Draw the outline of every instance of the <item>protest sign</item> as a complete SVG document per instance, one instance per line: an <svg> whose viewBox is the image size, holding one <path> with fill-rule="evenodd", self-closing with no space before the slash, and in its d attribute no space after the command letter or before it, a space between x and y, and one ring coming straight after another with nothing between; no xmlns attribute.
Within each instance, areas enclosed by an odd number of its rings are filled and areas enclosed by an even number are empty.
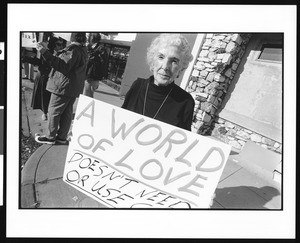
<svg viewBox="0 0 300 243"><path fill-rule="evenodd" d="M208 208L212 197L230 152L231 147L223 143L173 126L109 104L81 95L79 99L72 129L73 136L68 149L65 165L63 180L74 187L109 207L124 208Z"/></svg>
<svg viewBox="0 0 300 243"><path fill-rule="evenodd" d="M34 32L30 33L24 33L26 32L22 33L22 47L31 48L36 48L37 42L36 38L36 34Z"/></svg>

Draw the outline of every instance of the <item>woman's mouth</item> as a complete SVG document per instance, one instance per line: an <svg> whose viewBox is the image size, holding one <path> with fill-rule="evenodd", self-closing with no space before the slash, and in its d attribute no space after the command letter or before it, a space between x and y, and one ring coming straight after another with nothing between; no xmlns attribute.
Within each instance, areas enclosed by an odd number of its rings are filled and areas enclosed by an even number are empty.
<svg viewBox="0 0 300 243"><path fill-rule="evenodd" d="M164 78L170 78L170 76L166 74L160 74L160 76L162 76Z"/></svg>

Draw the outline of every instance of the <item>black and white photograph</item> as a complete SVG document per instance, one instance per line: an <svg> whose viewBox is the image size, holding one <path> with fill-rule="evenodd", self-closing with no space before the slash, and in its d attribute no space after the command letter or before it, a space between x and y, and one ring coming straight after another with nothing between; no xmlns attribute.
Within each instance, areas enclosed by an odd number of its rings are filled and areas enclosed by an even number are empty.
<svg viewBox="0 0 300 243"><path fill-rule="evenodd" d="M11 237L48 237L203 238L293 238L295 214L295 119L296 49L296 7L291 5L248 6L216 5L185 5L41 4L7 4L7 42L12 44L7 46L7 115L7 178L6 183L7 235ZM37 15L24 18L25 13L29 8ZM55 13L55 19L44 17ZM20 18L23 22L22 27L17 23ZM260 225L269 225L267 231ZM46 231L50 226L54 232ZM16 231L17 225L24 225ZM269 21L262 22L267 16Z"/></svg>
<svg viewBox="0 0 300 243"><path fill-rule="evenodd" d="M281 209L282 143L282 71L283 33L124 33L34 33L22 33L22 48L27 48L22 56L23 67L22 84L22 125L22 150L31 154L22 160L21 199L21 208L67 208L71 207L154 208L268 209ZM132 121L123 117L134 116L128 112L118 117L110 115L111 111L105 112L106 107L90 99L77 98L80 94L174 126L170 131L163 124L150 120L144 125L139 116ZM217 179L217 189L210 185ZM68 80L65 73L74 72ZM82 108L78 110L78 102L83 103ZM67 100L57 101L64 96ZM167 156L160 157L159 151ZM189 73L183 75L189 66ZM190 135L195 133L205 137ZM192 51L197 54L193 59ZM112 119L116 120L113 128Z"/></svg>

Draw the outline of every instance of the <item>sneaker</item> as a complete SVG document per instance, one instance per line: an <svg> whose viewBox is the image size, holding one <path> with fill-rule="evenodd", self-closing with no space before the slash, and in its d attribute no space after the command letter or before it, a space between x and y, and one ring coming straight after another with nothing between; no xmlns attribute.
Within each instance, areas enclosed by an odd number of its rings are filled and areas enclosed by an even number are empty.
<svg viewBox="0 0 300 243"><path fill-rule="evenodd" d="M55 144L55 139L50 139L45 136L36 135L35 137L35 141L39 143L49 144L53 145L51 144Z"/></svg>
<svg viewBox="0 0 300 243"><path fill-rule="evenodd" d="M62 139L58 138L57 137L55 141L57 145L58 144L67 145L69 144L69 141L67 140Z"/></svg>

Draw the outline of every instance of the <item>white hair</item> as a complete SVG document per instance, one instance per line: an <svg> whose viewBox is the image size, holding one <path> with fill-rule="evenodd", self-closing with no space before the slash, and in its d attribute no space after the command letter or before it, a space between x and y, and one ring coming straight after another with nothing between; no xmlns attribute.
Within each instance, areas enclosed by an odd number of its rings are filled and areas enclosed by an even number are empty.
<svg viewBox="0 0 300 243"><path fill-rule="evenodd" d="M152 40L150 47L147 50L147 62L149 66L151 71L153 66L155 56L156 56L157 52L162 45L168 45L177 47L178 49L181 53L183 57L182 64L182 70L186 69L191 61L192 61L193 57L191 53L191 49L188 42L184 36L180 34L160 34L159 36Z"/></svg>

